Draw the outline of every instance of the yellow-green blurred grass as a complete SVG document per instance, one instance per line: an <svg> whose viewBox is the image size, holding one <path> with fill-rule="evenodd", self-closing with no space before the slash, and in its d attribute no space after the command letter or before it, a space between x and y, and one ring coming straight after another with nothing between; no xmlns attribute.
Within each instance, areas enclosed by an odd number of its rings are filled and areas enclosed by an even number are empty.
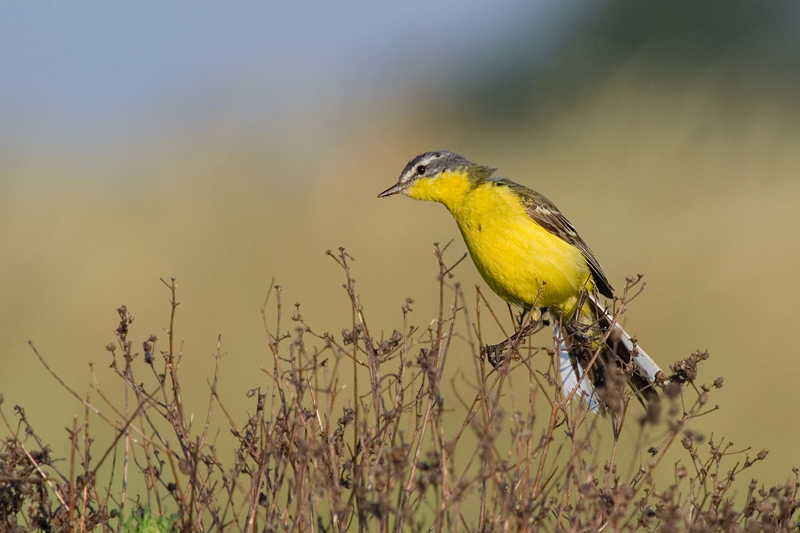
<svg viewBox="0 0 800 533"><path fill-rule="evenodd" d="M394 181L408 158L426 149L453 149L547 195L566 213L592 247L617 288L623 287L625 275L644 272L649 287L631 307L626 326L663 367L699 348L712 351L703 382L724 374L726 386L715 397L724 410L706 419L708 433L771 452L758 480L768 485L784 481L797 461L795 449L800 432L785 412L800 401L794 381L797 349L791 341L796 273L799 269L800 127L795 108L741 90L733 100L726 79L713 72L669 84L644 82L635 67L623 68L568 107L510 126L473 120L471 110L411 99L337 111L310 109L264 125L258 132L220 120L190 131L154 125L155 134L94 158L27 153L10 163L0 187L2 266L0 324L0 390L8 404L22 404L45 440L66 445L63 429L82 408L58 388L35 360L26 344L31 339L60 375L79 390L89 391L88 361L103 369L109 361L103 347L113 340L117 306L125 303L136 318L133 338L161 337L168 322L167 295L158 278L175 276L180 287L177 335L183 339L184 396L203 417L217 336L222 335L224 358L219 391L229 410L244 417L249 405L243 391L269 382L257 369L266 362L266 341L259 312L272 278L283 287L285 305L299 300L304 317L318 331L342 327L350 318L339 269L322 252L344 245L355 258L354 273L373 328L397 329L405 297L414 298L412 323L425 324L434 317L437 293L432 243L455 239L454 248L464 250L455 226L442 206L374 198ZM457 268L470 299L480 278L468 261ZM117 380L99 370L103 382L118 388ZM466 360L448 360L453 367L471 364Z"/></svg>

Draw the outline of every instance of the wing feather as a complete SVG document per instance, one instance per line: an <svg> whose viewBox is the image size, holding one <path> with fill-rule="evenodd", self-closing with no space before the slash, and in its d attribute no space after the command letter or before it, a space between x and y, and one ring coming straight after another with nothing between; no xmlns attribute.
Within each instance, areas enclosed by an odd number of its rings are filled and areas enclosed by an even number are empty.
<svg viewBox="0 0 800 533"><path fill-rule="evenodd" d="M613 298L613 289L600 264L588 246L583 240L573 226L551 201L539 193L505 178L501 178L493 180L513 189L522 200L530 217L549 232L579 249L584 256L600 293L609 298Z"/></svg>

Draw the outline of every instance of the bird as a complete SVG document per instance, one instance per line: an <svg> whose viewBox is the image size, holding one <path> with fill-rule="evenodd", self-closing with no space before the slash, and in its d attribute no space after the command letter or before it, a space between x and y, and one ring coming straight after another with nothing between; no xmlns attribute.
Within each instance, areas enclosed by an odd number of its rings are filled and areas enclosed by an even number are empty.
<svg viewBox="0 0 800 533"><path fill-rule="evenodd" d="M552 202L540 193L495 174L496 169L472 163L463 156L451 151L431 151L420 154L409 161L395 184L379 194L379 198L400 194L414 199L439 202L447 208L455 220L476 268L490 288L506 302L542 319L547 314L553 327L562 394L564 398L583 397L591 413L619 415L626 404L622 393L627 383L648 412L659 409L659 395L655 386L664 384L665 378L659 367L614 318L600 300L601 296L614 299L614 291L598 260L574 227Z"/></svg>

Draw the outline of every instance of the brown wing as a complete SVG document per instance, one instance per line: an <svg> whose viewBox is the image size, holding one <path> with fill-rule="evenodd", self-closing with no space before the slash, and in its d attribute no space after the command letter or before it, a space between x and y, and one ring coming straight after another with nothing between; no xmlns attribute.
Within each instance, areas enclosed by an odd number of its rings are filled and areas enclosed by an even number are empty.
<svg viewBox="0 0 800 533"><path fill-rule="evenodd" d="M550 200L535 191L504 178L493 180L500 185L505 185L513 189L521 198L531 218L551 233L579 249L585 257L599 292L609 298L613 298L613 290L601 266L590 249L571 224Z"/></svg>

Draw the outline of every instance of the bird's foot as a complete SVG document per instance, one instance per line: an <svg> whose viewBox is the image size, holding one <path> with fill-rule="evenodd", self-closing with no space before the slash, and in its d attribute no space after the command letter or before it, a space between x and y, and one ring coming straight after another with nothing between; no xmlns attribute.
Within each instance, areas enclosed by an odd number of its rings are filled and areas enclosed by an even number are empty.
<svg viewBox="0 0 800 533"><path fill-rule="evenodd" d="M497 344L491 345L483 346L480 353L482 358L486 358L495 369L504 362L509 352L517 351L510 345L517 345L519 341L530 335L539 329L545 321L541 319L538 321L529 323L516 333L509 338Z"/></svg>
<svg viewBox="0 0 800 533"><path fill-rule="evenodd" d="M506 349L509 343L507 340L494 345L489 345L481 347L481 358L486 358L495 370L500 364L502 364L506 357Z"/></svg>

